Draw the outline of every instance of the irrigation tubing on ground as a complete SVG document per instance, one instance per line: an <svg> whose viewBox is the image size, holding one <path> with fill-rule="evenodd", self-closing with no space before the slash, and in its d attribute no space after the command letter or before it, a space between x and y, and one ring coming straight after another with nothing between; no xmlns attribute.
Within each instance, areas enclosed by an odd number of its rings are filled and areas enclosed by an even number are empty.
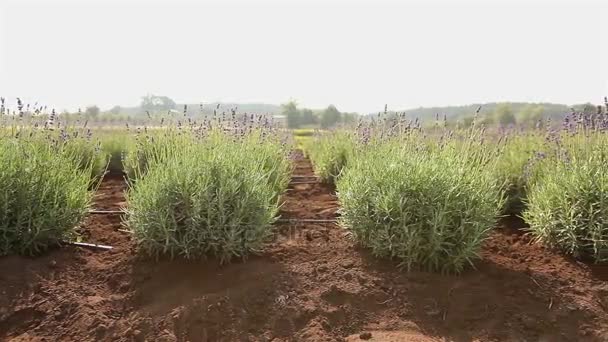
<svg viewBox="0 0 608 342"><path fill-rule="evenodd" d="M77 246L82 247L92 248L97 249L110 250L114 248L112 246L96 244L91 243L77 242L67 242L68 244Z"/></svg>
<svg viewBox="0 0 608 342"><path fill-rule="evenodd" d="M122 214L126 212L119 210L118 210L91 210L90 209L89 214Z"/></svg>
<svg viewBox="0 0 608 342"><path fill-rule="evenodd" d="M337 223L337 219L317 219L297 218L289 218L285 219L277 219L276 222L281 223ZM125 211L117 210L92 210L88 212L91 214L105 214L109 215L116 214L125 214Z"/></svg>

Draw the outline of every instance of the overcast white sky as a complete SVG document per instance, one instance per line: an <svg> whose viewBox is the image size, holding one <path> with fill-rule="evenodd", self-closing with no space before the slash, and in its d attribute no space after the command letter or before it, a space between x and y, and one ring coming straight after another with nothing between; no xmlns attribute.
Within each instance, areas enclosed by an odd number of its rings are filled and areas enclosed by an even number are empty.
<svg viewBox="0 0 608 342"><path fill-rule="evenodd" d="M169 96L178 102L223 101L281 103L293 98L303 105L317 109L334 103L340 110L370 112L382 110L386 102L391 109L495 101L548 101L570 104L590 101L598 104L608 92L608 1L399 1L195 1L141 1L137 0L65 1L0 0L0 96L24 96L59 108L72 108L95 104L107 109L113 105L136 105L143 94L150 93Z"/></svg>

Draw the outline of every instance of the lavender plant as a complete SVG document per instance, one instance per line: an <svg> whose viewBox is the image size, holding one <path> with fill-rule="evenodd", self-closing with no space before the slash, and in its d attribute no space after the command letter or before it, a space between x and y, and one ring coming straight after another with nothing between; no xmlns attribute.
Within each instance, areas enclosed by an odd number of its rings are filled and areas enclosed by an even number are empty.
<svg viewBox="0 0 608 342"><path fill-rule="evenodd" d="M535 158L535 154L543 148L543 140L541 136L535 132L512 132L504 134L500 138L504 146L498 157L494 174L498 183L503 184L506 195L505 204L502 213L509 215L517 215L522 213L525 207L525 202L527 195L527 189L529 180L528 173L532 171L529 167L531 160Z"/></svg>
<svg viewBox="0 0 608 342"><path fill-rule="evenodd" d="M336 185L342 208L341 224L351 232L360 244L371 249L374 256L398 259L399 266L408 270L419 269L452 273L459 273L476 258L482 242L494 226L503 203L502 184L497 183L491 171L495 168L497 150L494 145L483 144L478 132L470 132L465 140L451 139L451 133L428 139L420 130L413 130L395 127L378 137L373 147L364 150L351 160Z"/></svg>
<svg viewBox="0 0 608 342"><path fill-rule="evenodd" d="M134 138L130 141L122 160L123 167L128 179L132 182L144 176L147 172L150 164L157 162L161 162L169 158L185 151L177 151L176 148L187 150L192 147L192 139L191 132L185 133L174 129L158 130L151 130L145 129L144 134L140 130L135 133Z"/></svg>
<svg viewBox="0 0 608 342"><path fill-rule="evenodd" d="M86 127L67 127L59 121L54 111L47 114L44 107L26 105L17 98L17 110L12 112L7 109L4 98L0 101L0 255L13 253L29 255L39 253L51 247L76 238L75 228L87 213L97 181L95 177L103 173L104 165L103 158Z"/></svg>
<svg viewBox="0 0 608 342"><path fill-rule="evenodd" d="M323 182L330 183L334 183L355 152L355 145L356 147L355 137L352 133L346 130L337 130L335 131L318 133L309 141L305 144L304 149L305 153L311 160L315 173Z"/></svg>
<svg viewBox="0 0 608 342"><path fill-rule="evenodd" d="M129 151L133 150L133 146L134 144L132 135L124 129L117 127L115 128L97 129L95 133L99 140L102 153L108 158L108 164L107 169L109 173L118 174L125 172L125 166L123 162Z"/></svg>
<svg viewBox="0 0 608 342"><path fill-rule="evenodd" d="M608 185L608 138L605 133L608 128L608 119L601 109L596 115L589 115L573 112L564 121L562 130L548 133L545 151L539 152L531 168L535 169L531 176L527 202L528 207L523 216L530 226L529 230L535 240L549 246L558 248L575 257L602 262L608 261Z"/></svg>
<svg viewBox="0 0 608 342"><path fill-rule="evenodd" d="M233 120L218 120L215 125L204 124L190 129L182 130L175 128L157 134L168 134L160 139L146 138L145 150L146 159L144 168L135 169L136 180L129 191L126 225L132 230L142 252L151 256L168 255L172 257L199 258L213 255L225 263L233 258L244 258L250 253L258 251L272 234L272 225L278 212L280 195L287 186L292 166L288 159L289 146L284 145L276 134L276 130L259 119L251 117L245 122L234 124ZM153 146L160 143L164 146Z"/></svg>

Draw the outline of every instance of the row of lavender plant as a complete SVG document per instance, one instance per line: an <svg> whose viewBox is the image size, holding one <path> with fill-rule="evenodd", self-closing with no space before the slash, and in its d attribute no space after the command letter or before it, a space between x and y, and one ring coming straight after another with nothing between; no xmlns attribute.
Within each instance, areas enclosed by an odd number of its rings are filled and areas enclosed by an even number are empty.
<svg viewBox="0 0 608 342"><path fill-rule="evenodd" d="M343 211L342 222L361 243L380 256L398 258L403 267L458 272L475 258L481 243L500 216L506 214L522 215L530 226L529 231L539 242L559 248L578 257L590 257L599 262L608 259L606 240L608 222L604 218L608 213L606 197L608 189L606 166L608 109L608 103L593 115L573 112L565 117L560 131L549 120L541 121L533 130L523 130L517 127L486 128L473 121L472 127L452 130L448 128L446 117L442 123L437 116L435 128L424 129L418 120L409 120L403 115L382 115L359 124L354 131L344 129L322 134L309 144L309 155L323 179L336 182Z"/></svg>
<svg viewBox="0 0 608 342"><path fill-rule="evenodd" d="M576 257L601 262L608 262L608 167L608 98L603 109L599 106L597 113L590 115L573 112L564 118L561 129L552 129L547 132L543 148L537 151L526 167L526 175L528 179L526 204L527 208L523 215L535 240L549 246L558 248L566 253Z"/></svg>

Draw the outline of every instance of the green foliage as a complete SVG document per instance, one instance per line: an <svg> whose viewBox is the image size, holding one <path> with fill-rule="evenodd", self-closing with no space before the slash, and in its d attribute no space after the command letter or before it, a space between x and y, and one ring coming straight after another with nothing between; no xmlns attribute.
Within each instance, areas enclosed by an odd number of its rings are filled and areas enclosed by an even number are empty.
<svg viewBox="0 0 608 342"><path fill-rule="evenodd" d="M540 151L543 147L543 138L534 134L527 134L525 135L509 135L504 138L505 142L497 161L496 166L493 172L497 182L503 185L506 195L506 199L503 210L503 214L520 214L524 208L524 202L526 198L526 190L529 179L527 173L532 171L527 169L530 161L534 156L535 152Z"/></svg>
<svg viewBox="0 0 608 342"><path fill-rule="evenodd" d="M144 176L147 172L150 164L155 163L161 163L170 157L182 153L187 153L191 147L192 137L181 133L172 129L151 130L145 135L138 134L131 140L122 161L124 170L129 180L134 181ZM178 150L183 148L183 152Z"/></svg>
<svg viewBox="0 0 608 342"><path fill-rule="evenodd" d="M315 130L313 129L294 129L293 132L294 136L299 137L309 137L314 136L315 132Z"/></svg>
<svg viewBox="0 0 608 342"><path fill-rule="evenodd" d="M535 127L536 123L543 119L545 115L544 110L545 112L543 105L530 104L523 107L517 116L517 121L530 127Z"/></svg>
<svg viewBox="0 0 608 342"><path fill-rule="evenodd" d="M437 113L447 116L448 120L453 121L469 121L473 118L465 119L471 117L480 106L481 108L480 117L482 118L487 115L492 116L498 107L507 103L484 103L482 104L474 104L462 106L428 107L423 107L407 110L403 112L408 118L417 118L423 121L432 121ZM522 112L531 110L527 107L533 107L534 114L535 118L529 118L528 122L534 123L540 119L536 116L542 116L546 118L550 117L556 119L562 119L570 110L570 106L561 104L547 103L529 103L509 102L508 105L518 121L523 117Z"/></svg>
<svg viewBox="0 0 608 342"><path fill-rule="evenodd" d="M341 114L337 109L335 106L331 105L321 112L320 117L320 124L322 128L330 128L338 124L341 120Z"/></svg>
<svg viewBox="0 0 608 342"><path fill-rule="evenodd" d="M89 106L91 107L87 107L85 111L85 117L89 118L94 119L98 117L100 113L100 111L99 107L95 106Z"/></svg>
<svg viewBox="0 0 608 342"><path fill-rule="evenodd" d="M474 116L472 115L463 116L460 122L463 128L464 127L471 127L473 124L475 120Z"/></svg>
<svg viewBox="0 0 608 342"><path fill-rule="evenodd" d="M395 258L400 261L400 266L408 270L419 269L446 272L459 272L476 257L482 242L494 225L502 204L502 189L489 170L494 169L494 150L476 142L455 142L440 146L404 144L401 138L391 142L383 142L360 153L350 163L336 183L342 210L341 223L353 233L355 237L363 246L371 248L373 254L379 257Z"/></svg>
<svg viewBox="0 0 608 342"><path fill-rule="evenodd" d="M95 133L100 139L101 152L108 157L108 171L114 173L120 173L126 169L123 165L123 159L128 153L130 151L134 149L134 139L126 130L120 129L109 129L105 130L100 130Z"/></svg>
<svg viewBox="0 0 608 342"><path fill-rule="evenodd" d="M311 109L303 108L299 110L300 114L299 126L311 126L317 124L318 119L317 117Z"/></svg>
<svg viewBox="0 0 608 342"><path fill-rule="evenodd" d="M608 139L604 133L594 132L583 132L560 138L557 150L549 150L542 159L536 161L533 181L529 188L527 204L528 208L523 217L530 226L529 230L536 240L546 245L558 248L570 255L581 258L590 258L597 262L608 262L608 172L606 166L608 162Z"/></svg>
<svg viewBox="0 0 608 342"><path fill-rule="evenodd" d="M34 136L33 138L25 137L16 138L4 137L0 138L0 255L12 253L28 255L36 254L62 242L74 239L76 235L74 229L87 213L93 195L89 189L91 185L92 164L87 164L82 157L82 146L75 147L71 144L53 144L46 140Z"/></svg>
<svg viewBox="0 0 608 342"><path fill-rule="evenodd" d="M153 256L164 254L189 258L198 258L210 255L218 257L223 263L235 257L243 258L249 253L258 251L271 235L273 223L279 207L279 196L286 188L291 170L291 165L287 157L288 149L274 137L268 137L256 130L239 139L218 131L213 131L203 138L189 136L186 132L180 136L172 135L166 140L156 140L144 146L154 152L146 155L153 156L146 160L145 173L141 173L142 168L136 169L138 180L128 193L128 223L143 253ZM153 144L165 145L161 147L151 148Z"/></svg>
<svg viewBox="0 0 608 342"><path fill-rule="evenodd" d="M516 123L516 119L513 110L511 109L511 105L507 103L502 103L497 106L494 113L495 119L496 122L504 126L505 125L514 124Z"/></svg>
<svg viewBox="0 0 608 342"><path fill-rule="evenodd" d="M95 141L89 140L86 138L74 138L63 144L63 149L68 153L74 156L78 162L77 167L82 170L89 170L91 178L96 178L100 179L104 174L107 169L110 155L101 149L101 143L99 140Z"/></svg>
<svg viewBox="0 0 608 342"><path fill-rule="evenodd" d="M323 182L334 183L356 151L356 138L353 133L345 130L338 130L321 134L308 141L304 146L304 150L306 154L311 160L315 173Z"/></svg>
<svg viewBox="0 0 608 342"><path fill-rule="evenodd" d="M117 115L121 114L122 110L122 107L117 105L115 106L113 106L108 112L108 113L113 115Z"/></svg>
<svg viewBox="0 0 608 342"><path fill-rule="evenodd" d="M52 147L65 154L72 156L76 162L76 167L89 173L90 178L100 179L105 174L109 159L109 154L101 149L101 141L96 137L94 137L92 131L84 127L66 126L64 124L62 129L57 129L52 126L46 128L42 128L40 122L32 121L23 122L19 125L15 124L5 125L0 120L0 139L6 139L10 140L16 138L25 143L47 144Z"/></svg>
<svg viewBox="0 0 608 342"><path fill-rule="evenodd" d="M291 101L281 105L281 114L285 116L288 128L294 129L307 126L312 126L317 123L318 119L312 110L304 108L301 109L297 107L297 103L295 101Z"/></svg>
<svg viewBox="0 0 608 342"><path fill-rule="evenodd" d="M359 115L355 113L340 113L334 105L330 105L325 109L316 113L309 109L303 108L298 108L295 101L291 101L281 105L281 114L285 116L288 128L295 129L302 127L313 127L330 128L338 125L339 124L350 124L355 123Z"/></svg>
<svg viewBox="0 0 608 342"><path fill-rule="evenodd" d="M598 113L602 113L603 112L605 108L589 103L583 103L585 104L580 104L572 106L575 111L578 112L582 113L583 115L588 116Z"/></svg>
<svg viewBox="0 0 608 342"><path fill-rule="evenodd" d="M158 112L156 111L164 112L176 108L176 103L170 98L166 96L160 96L149 94L142 97L142 100L140 106L141 111L144 112L148 111L151 112Z"/></svg>
<svg viewBox="0 0 608 342"><path fill-rule="evenodd" d="M301 114L297 107L296 101L291 101L281 105L282 113L286 117L287 127L290 128L296 128L300 127L301 123Z"/></svg>

